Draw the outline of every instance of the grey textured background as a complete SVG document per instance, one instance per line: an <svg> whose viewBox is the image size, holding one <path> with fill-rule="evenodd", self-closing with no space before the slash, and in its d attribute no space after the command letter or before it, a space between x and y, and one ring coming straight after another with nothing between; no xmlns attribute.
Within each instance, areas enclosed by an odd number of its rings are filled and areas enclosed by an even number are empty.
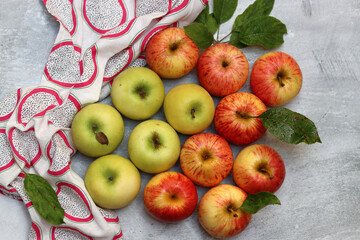
<svg viewBox="0 0 360 240"><path fill-rule="evenodd" d="M317 126L323 143L312 145L291 145L281 142L268 133L257 142L269 145L276 149L283 158L286 166L287 174L283 185L277 194L282 202L282 206L269 206L254 216L247 229L235 239L360 239L360 129L359 125L360 113L360 0L276 0L272 15L278 18L287 25L288 33L285 37L285 43L278 49L292 55L298 62L302 69L304 80L302 89L298 97L285 107L304 114L314 121ZM7 94L23 86L35 85L40 81L43 70L58 30L58 24L47 12L40 0L0 0L0 99L4 98ZM197 220L196 212L189 218L177 224L166 224L158 222L147 215L142 202L142 190L152 175L142 173L142 188L136 200L125 208L116 211L120 218L125 239L211 239L201 228ZM13 239L27 239L31 222L25 207L22 203L0 195L0 238L4 240ZM72 161L72 167L82 178L92 160L77 153ZM127 138L132 129L138 122L125 119L126 137L115 153L128 157L126 150ZM267 51L257 47L250 47L243 50L251 67L257 58ZM188 82L197 82L195 70L192 73L176 81L165 81L166 91L177 84ZM253 0L241 0L236 13L241 13ZM231 28L231 22L221 27L220 36L225 36ZM208 189L198 187L199 199ZM242 147L232 145L235 157ZM241 91L250 91L249 80ZM223 183L233 183L231 174ZM165 119L161 111L154 118ZM171 170L181 171L178 163ZM181 136L181 141L185 142L186 136ZM213 132L213 125L206 131ZM111 103L109 97L103 102ZM220 99L214 98L216 104Z"/></svg>

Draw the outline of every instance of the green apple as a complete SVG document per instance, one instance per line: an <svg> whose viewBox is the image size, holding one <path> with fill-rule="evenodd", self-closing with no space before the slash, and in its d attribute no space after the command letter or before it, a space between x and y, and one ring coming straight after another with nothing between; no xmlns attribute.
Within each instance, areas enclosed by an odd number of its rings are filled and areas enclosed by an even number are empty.
<svg viewBox="0 0 360 240"><path fill-rule="evenodd" d="M121 114L113 107L109 105L101 103L95 103L86 106L77 113L74 118L71 127L71 136L76 149L85 155L91 157L98 157L112 153L121 143L124 135L124 123Z"/></svg>
<svg viewBox="0 0 360 240"><path fill-rule="evenodd" d="M166 122L159 120L149 120L142 122L135 127L131 133L128 140L128 150L129 156L134 165L144 172L149 173L157 173L165 171L171 168L175 164L179 157L180 153L180 140L176 131Z"/></svg>
<svg viewBox="0 0 360 240"><path fill-rule="evenodd" d="M160 108L162 106L165 94L165 89L161 79L153 70L143 67L135 67L124 70L114 80L111 90L111 98L114 105L122 115L134 120L142 120L147 119L154 115Z"/></svg>
<svg viewBox="0 0 360 240"><path fill-rule="evenodd" d="M141 178L138 170L130 160L118 155L106 155L97 159L91 163L86 172L84 180L85 186L94 202L100 207L108 209L116 209L124 207L130 204L136 197L140 191L141 183Z"/></svg>
<svg viewBox="0 0 360 240"><path fill-rule="evenodd" d="M202 132L210 125L213 120L215 109L214 101L208 92L202 87L196 84L187 83L185 84L181 84L173 88L166 94L164 102L164 110L165 116L170 125L177 131L183 134L190 135Z"/></svg>

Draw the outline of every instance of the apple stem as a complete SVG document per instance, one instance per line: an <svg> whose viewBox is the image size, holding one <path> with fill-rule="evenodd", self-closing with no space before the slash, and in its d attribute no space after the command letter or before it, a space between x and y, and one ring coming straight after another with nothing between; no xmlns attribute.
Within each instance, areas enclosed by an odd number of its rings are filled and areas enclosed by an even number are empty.
<svg viewBox="0 0 360 240"><path fill-rule="evenodd" d="M239 217L238 212L237 214L236 210L232 209L234 208L230 206L227 208L228 212L229 212L234 215L232 216L234 217Z"/></svg>
<svg viewBox="0 0 360 240"><path fill-rule="evenodd" d="M229 33L224 37L222 39L216 42L221 42L226 39L226 38L232 34L232 31Z"/></svg>
<svg viewBox="0 0 360 240"><path fill-rule="evenodd" d="M195 119L195 109L191 109L191 114L193 119Z"/></svg>
<svg viewBox="0 0 360 240"><path fill-rule="evenodd" d="M264 174L269 176L270 179L274 179L272 178L274 177L272 173L265 168L260 168L259 171L260 172Z"/></svg>
<svg viewBox="0 0 360 240"><path fill-rule="evenodd" d="M160 146L161 145L159 137L157 133L154 133L153 136L153 138L152 138L155 149L158 149Z"/></svg>
<svg viewBox="0 0 360 240"><path fill-rule="evenodd" d="M251 116L245 113L239 112L241 111L236 111L236 115L240 118L246 119L251 118L257 118L260 116Z"/></svg>
<svg viewBox="0 0 360 240"><path fill-rule="evenodd" d="M283 77L281 73L278 73L277 76L277 80L278 80L281 87L284 87L285 85L283 81L282 80Z"/></svg>

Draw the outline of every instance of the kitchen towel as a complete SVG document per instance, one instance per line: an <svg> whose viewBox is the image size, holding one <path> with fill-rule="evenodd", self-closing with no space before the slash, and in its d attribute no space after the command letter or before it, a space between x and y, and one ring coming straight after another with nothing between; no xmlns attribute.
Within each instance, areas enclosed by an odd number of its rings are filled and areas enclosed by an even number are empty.
<svg viewBox="0 0 360 240"><path fill-rule="evenodd" d="M112 81L117 74L126 68L147 65L143 53L149 39L157 32L168 27L183 27L193 22L206 5L208 0L42 0L48 11L59 23L59 31L44 70L41 82L36 86L23 87L12 93L0 101L0 193L24 203L28 209L32 223L28 239L125 239L127 234L122 232L118 216L111 211L97 207L86 190L82 179L70 168L71 158L76 151L71 140L70 128L73 117L84 106L101 100L109 95ZM21 168L26 172L41 175L52 185L65 212L64 225L52 226L39 216L24 189L24 174Z"/></svg>

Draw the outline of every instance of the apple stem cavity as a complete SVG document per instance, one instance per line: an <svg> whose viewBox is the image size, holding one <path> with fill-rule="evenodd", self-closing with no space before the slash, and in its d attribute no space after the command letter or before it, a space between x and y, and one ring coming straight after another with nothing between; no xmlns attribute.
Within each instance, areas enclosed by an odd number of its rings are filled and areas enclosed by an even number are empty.
<svg viewBox="0 0 360 240"><path fill-rule="evenodd" d="M94 124L92 127L93 132L95 135L96 140L101 144L103 144L104 146L104 144L108 145L109 143L107 136L102 132L96 132L98 128L97 125Z"/></svg>
<svg viewBox="0 0 360 240"><path fill-rule="evenodd" d="M238 218L236 217L240 217L239 216L237 212L237 209L235 209L231 206L230 205L227 209L227 211L233 215L233 217Z"/></svg>
<svg viewBox="0 0 360 240"><path fill-rule="evenodd" d="M171 44L169 48L170 48L171 51L174 51L178 49L179 45L179 43L177 42L175 42Z"/></svg>
<svg viewBox="0 0 360 240"><path fill-rule="evenodd" d="M244 119L253 118L258 118L258 116L251 116L246 113L240 112L241 111L236 111L236 115L240 118Z"/></svg>
<svg viewBox="0 0 360 240"><path fill-rule="evenodd" d="M193 108L192 110L191 108L191 113L192 119L195 119L195 111L197 111Z"/></svg>
<svg viewBox="0 0 360 240"><path fill-rule="evenodd" d="M284 87L285 85L284 81L283 83L283 77L284 79L283 73L280 71L277 75L276 77L281 87Z"/></svg>
<svg viewBox="0 0 360 240"><path fill-rule="evenodd" d="M145 99L147 95L145 91L144 92L143 88L137 88L136 91L139 95L141 98L141 99Z"/></svg>
<svg viewBox="0 0 360 240"><path fill-rule="evenodd" d="M153 143L155 149L157 149L161 146L160 139L157 133L155 132L154 131L152 139Z"/></svg>

